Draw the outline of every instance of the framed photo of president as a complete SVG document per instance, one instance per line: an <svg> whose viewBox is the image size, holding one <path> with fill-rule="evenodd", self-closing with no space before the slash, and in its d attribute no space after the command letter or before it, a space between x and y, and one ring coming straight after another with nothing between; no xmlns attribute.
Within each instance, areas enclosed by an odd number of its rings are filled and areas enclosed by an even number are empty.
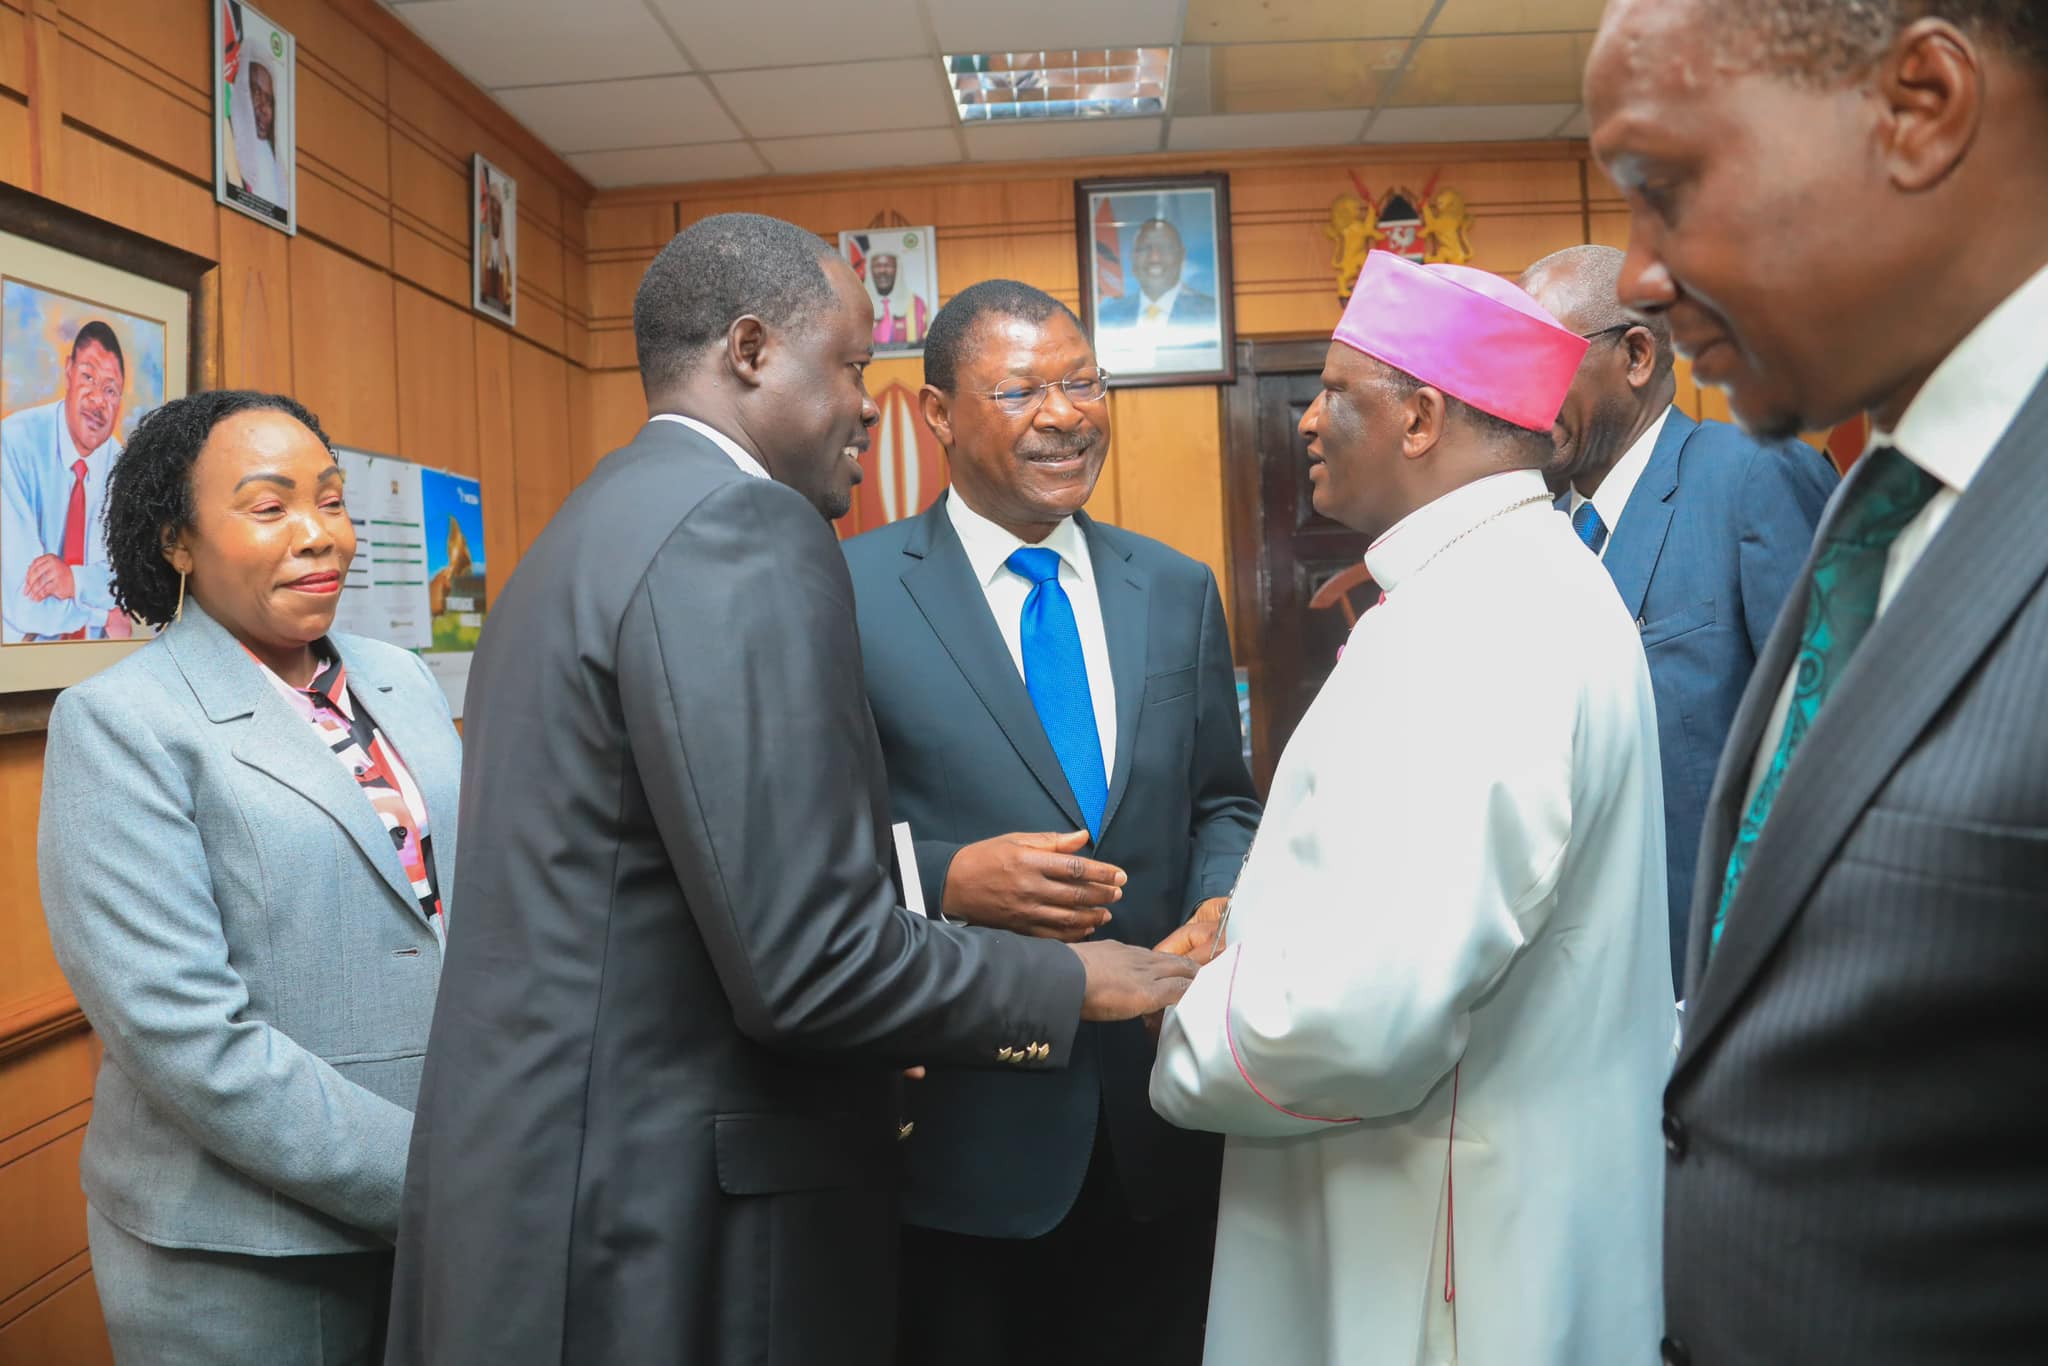
<svg viewBox="0 0 2048 1366"><path fill-rule="evenodd" d="M478 153L473 155L472 189L472 280L473 308L511 326L516 324L517 182Z"/></svg>
<svg viewBox="0 0 2048 1366"><path fill-rule="evenodd" d="M1075 184L1081 313L1111 387L1233 382L1235 345L1227 175L1208 175L1085 180Z"/></svg>
<svg viewBox="0 0 2048 1366"><path fill-rule="evenodd" d="M290 234L296 234L295 151L295 38L244 0L213 0L213 68L215 83L214 145L217 201Z"/></svg>

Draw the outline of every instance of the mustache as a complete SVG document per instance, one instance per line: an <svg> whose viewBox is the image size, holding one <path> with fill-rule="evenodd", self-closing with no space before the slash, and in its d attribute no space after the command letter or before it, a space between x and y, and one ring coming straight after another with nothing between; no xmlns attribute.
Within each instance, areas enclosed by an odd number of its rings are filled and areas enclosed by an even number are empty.
<svg viewBox="0 0 2048 1366"><path fill-rule="evenodd" d="M1100 434L1091 428L1068 433L1037 433L1018 444L1015 452L1024 459L1062 459L1082 455L1100 440Z"/></svg>

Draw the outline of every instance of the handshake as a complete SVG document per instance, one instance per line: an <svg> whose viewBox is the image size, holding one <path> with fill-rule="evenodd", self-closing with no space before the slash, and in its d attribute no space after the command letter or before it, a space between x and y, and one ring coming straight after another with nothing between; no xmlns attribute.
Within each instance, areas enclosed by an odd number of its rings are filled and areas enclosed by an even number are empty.
<svg viewBox="0 0 2048 1366"><path fill-rule="evenodd" d="M1082 1018L1105 1022L1158 1016L1186 992L1198 968L1221 951L1222 897L1204 902L1189 921L1151 950L1109 940L1088 940L1088 936L1110 920L1128 876L1120 869L1079 855L1089 838L1086 830L1066 834L1018 832L961 847L948 868L940 910L945 916L990 928L1065 941L1082 962L1086 976Z"/></svg>

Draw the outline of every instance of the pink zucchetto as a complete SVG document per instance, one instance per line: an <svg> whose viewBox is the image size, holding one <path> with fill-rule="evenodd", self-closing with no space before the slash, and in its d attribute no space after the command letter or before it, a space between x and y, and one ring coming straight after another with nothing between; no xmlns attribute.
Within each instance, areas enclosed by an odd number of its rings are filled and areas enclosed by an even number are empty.
<svg viewBox="0 0 2048 1366"><path fill-rule="evenodd" d="M1491 415L1527 429L1550 430L1590 343L1563 326L1521 289L1483 270L1448 264L1418 265L1392 253L1378 250L1369 253L1333 339Z"/></svg>

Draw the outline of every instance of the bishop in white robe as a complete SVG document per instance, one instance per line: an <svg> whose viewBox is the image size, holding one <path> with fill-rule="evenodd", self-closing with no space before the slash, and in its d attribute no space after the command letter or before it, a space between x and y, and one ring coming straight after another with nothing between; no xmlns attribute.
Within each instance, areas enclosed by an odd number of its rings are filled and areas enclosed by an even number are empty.
<svg viewBox="0 0 2048 1366"><path fill-rule="evenodd" d="M1550 505L1539 473L1551 424L1586 346L1510 285L1465 267L1422 267L1374 252L1331 349L1322 394L1305 417L1318 510L1376 537L1365 559L1385 599L1366 614L1279 763L1263 823L1225 915L1224 948L1165 1019L1151 1090L1155 1108L1176 1124L1228 1134L1206 1350L1208 1366L1646 1366L1656 1360L1660 1314L1661 1087L1672 1057L1660 778L1652 694L1638 633L1599 563Z"/></svg>

